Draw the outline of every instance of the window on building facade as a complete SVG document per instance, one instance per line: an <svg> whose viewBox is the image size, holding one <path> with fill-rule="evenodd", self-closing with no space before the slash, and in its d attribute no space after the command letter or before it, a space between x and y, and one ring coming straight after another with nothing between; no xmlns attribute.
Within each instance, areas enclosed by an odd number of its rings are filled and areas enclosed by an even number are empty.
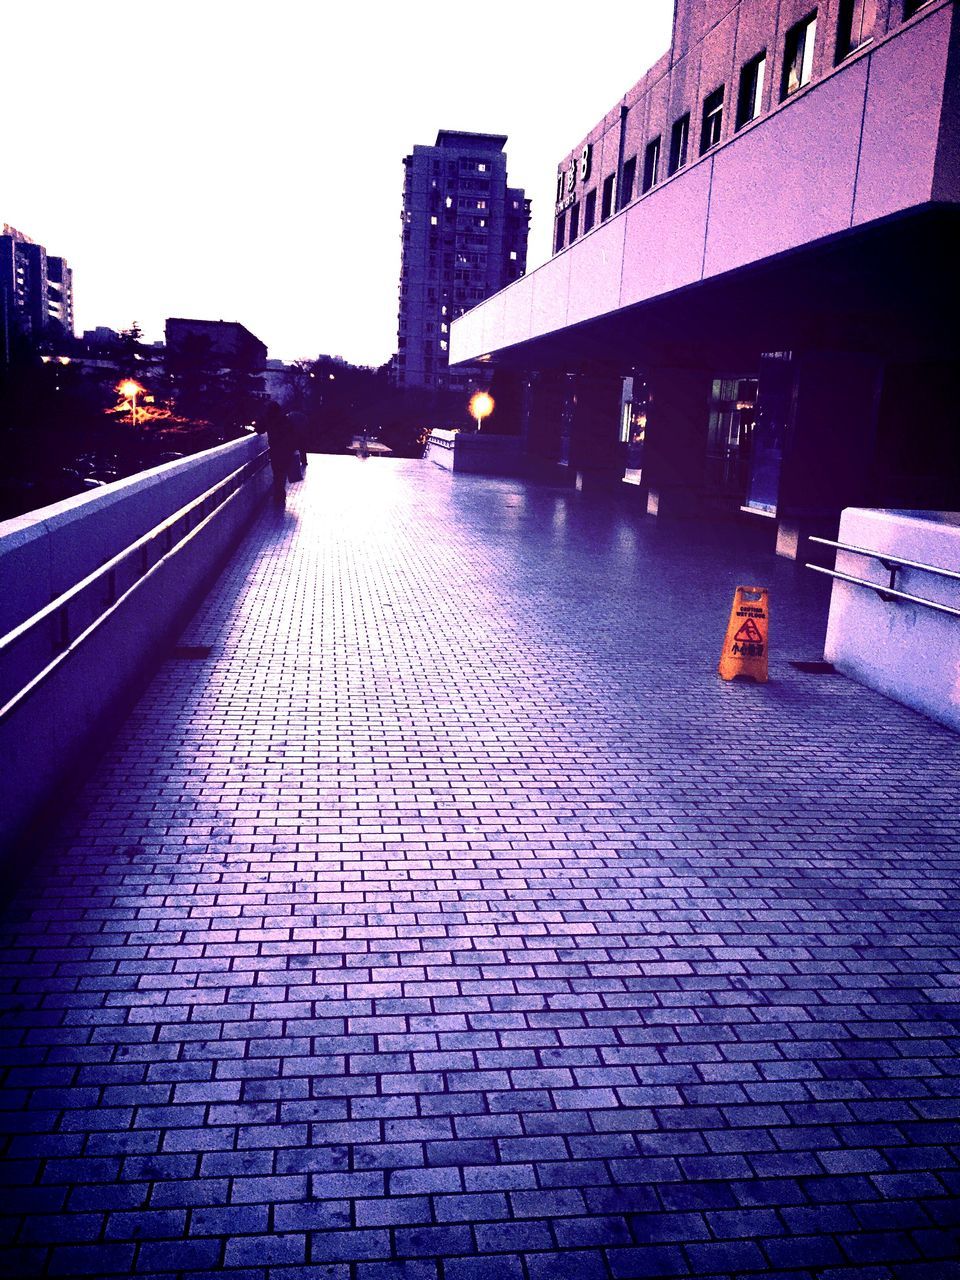
<svg viewBox="0 0 960 1280"><path fill-rule="evenodd" d="M647 144L644 155L644 161L641 190L643 194L651 190L658 180L661 148L661 137L657 136Z"/></svg>
<svg viewBox="0 0 960 1280"><path fill-rule="evenodd" d="M687 158L689 135L690 114L686 113L675 122L672 128L668 169L668 175L672 175L685 165Z"/></svg>
<svg viewBox="0 0 960 1280"><path fill-rule="evenodd" d="M704 154L708 150L719 143L721 138L724 94L724 88L722 86L715 90L704 100L700 142L700 155Z"/></svg>
<svg viewBox="0 0 960 1280"><path fill-rule="evenodd" d="M575 202L570 208L569 213L569 222L568 243L572 244L576 239L579 233L579 215L580 209L579 202Z"/></svg>
<svg viewBox="0 0 960 1280"><path fill-rule="evenodd" d="M596 189L593 189L585 195L584 204L583 230L585 234L592 229L596 219Z"/></svg>
<svg viewBox="0 0 960 1280"><path fill-rule="evenodd" d="M601 201L601 222L607 220L613 211L613 203L615 179L615 175L611 174L603 182Z"/></svg>
<svg viewBox="0 0 960 1280"><path fill-rule="evenodd" d="M736 121L735 123L738 130L761 114L766 65L766 52L764 51L745 63L740 74Z"/></svg>
<svg viewBox="0 0 960 1280"><path fill-rule="evenodd" d="M810 82L812 71L817 21L816 9L811 14L791 28L786 35L784 51L784 63L781 84L781 101Z"/></svg>
<svg viewBox="0 0 960 1280"><path fill-rule="evenodd" d="M633 198L636 173L636 165L637 157L633 156L624 162L620 190L617 202L618 209L624 208Z"/></svg>
<svg viewBox="0 0 960 1280"><path fill-rule="evenodd" d="M727 495L742 504L747 491L750 442L756 423L757 382L754 378L717 378L712 383L708 424L707 467L707 484L710 491Z"/></svg>
<svg viewBox="0 0 960 1280"><path fill-rule="evenodd" d="M909 18L932 0L904 0L904 19Z"/></svg>
<svg viewBox="0 0 960 1280"><path fill-rule="evenodd" d="M841 0L839 9L836 50L836 62L840 61L872 39L877 13L877 0Z"/></svg>

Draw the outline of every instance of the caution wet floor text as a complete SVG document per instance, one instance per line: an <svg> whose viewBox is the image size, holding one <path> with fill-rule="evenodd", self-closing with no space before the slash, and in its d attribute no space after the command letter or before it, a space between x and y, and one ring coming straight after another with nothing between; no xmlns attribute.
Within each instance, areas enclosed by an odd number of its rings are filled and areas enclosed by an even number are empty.
<svg viewBox="0 0 960 1280"><path fill-rule="evenodd" d="M720 676L727 681L742 676L761 682L767 681L768 647L768 591L764 588L740 586L736 588L718 669Z"/></svg>

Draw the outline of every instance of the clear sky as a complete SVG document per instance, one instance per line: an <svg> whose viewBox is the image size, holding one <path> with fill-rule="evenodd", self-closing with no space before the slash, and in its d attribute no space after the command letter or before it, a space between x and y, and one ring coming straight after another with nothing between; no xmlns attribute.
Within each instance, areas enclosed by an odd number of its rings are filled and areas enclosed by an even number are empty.
<svg viewBox="0 0 960 1280"><path fill-rule="evenodd" d="M395 351L403 156L417 143L433 144L438 128L507 134L509 178L533 199L529 267L548 257L557 163L669 46L673 0L606 0L599 5L533 0L486 0L482 5L416 0L388 5L297 0L34 0L4 7L0 107L5 125L0 174L0 223L7 222L67 258L74 272L77 327L142 325L147 340L161 338L166 315L240 320L284 360L330 353L360 363L381 364Z"/></svg>

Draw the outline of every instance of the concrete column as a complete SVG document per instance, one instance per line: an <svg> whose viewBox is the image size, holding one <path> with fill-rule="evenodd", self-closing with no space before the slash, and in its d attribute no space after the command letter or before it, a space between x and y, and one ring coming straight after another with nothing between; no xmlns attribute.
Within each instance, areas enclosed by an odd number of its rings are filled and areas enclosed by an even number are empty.
<svg viewBox="0 0 960 1280"><path fill-rule="evenodd" d="M564 397L566 393L566 375L550 371L537 371L528 376L522 429L525 439L525 450L532 464L551 464L556 462L560 452L560 441Z"/></svg>
<svg viewBox="0 0 960 1280"><path fill-rule="evenodd" d="M503 367L495 367L489 379L488 388L495 405L493 413L485 425L485 429L494 434L522 435L523 385L522 376L516 371Z"/></svg>
<svg viewBox="0 0 960 1280"><path fill-rule="evenodd" d="M957 511L960 504L960 431L957 414L958 365L956 361L926 360L886 363L878 420L877 440L869 505L877 507Z"/></svg>
<svg viewBox="0 0 960 1280"><path fill-rule="evenodd" d="M807 556L806 535L814 534L835 539L841 508L869 503L883 365L878 357L859 353L811 350L795 354L795 376L790 426L782 467L778 503L777 554L796 559Z"/></svg>
<svg viewBox="0 0 960 1280"><path fill-rule="evenodd" d="M578 373L575 384L575 403L572 423L570 449L570 467L576 473L578 487L617 486L622 478L624 465L624 450L619 441L619 424L621 400L622 375L609 370Z"/></svg>
<svg viewBox="0 0 960 1280"><path fill-rule="evenodd" d="M704 369L670 368L653 368L647 376L651 399L643 458L643 474L648 492L647 509L649 514L660 516L693 516L706 514L703 500L710 394L712 375Z"/></svg>

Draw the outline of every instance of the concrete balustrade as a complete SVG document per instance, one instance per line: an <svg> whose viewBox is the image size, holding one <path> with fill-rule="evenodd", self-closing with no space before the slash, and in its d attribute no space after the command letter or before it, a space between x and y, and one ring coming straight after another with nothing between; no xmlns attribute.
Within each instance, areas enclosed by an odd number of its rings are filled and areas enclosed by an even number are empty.
<svg viewBox="0 0 960 1280"><path fill-rule="evenodd" d="M243 534L270 487L265 441L258 436L235 441L0 524L0 754L5 762L0 778L0 846L9 851L43 809L63 791L102 730L114 721L190 617ZM225 486L155 537L147 536L223 481ZM114 573L99 575L97 570L116 560ZM139 540L143 543L131 557L122 554Z"/></svg>
<svg viewBox="0 0 960 1280"><path fill-rule="evenodd" d="M960 616L896 597L885 599L871 588L837 579L833 585L824 656L848 676L960 731ZM888 566L898 558L949 571L944 576L918 567L897 567L893 590L960 611L960 513L857 509L844 510L837 542L889 557ZM835 571L882 586L890 586L890 569L879 559L849 550L837 550Z"/></svg>
<svg viewBox="0 0 960 1280"><path fill-rule="evenodd" d="M518 436L497 434L490 432L463 432L437 429L431 432L425 452L426 459L453 471L480 474L514 476L526 474L527 464L522 451L522 439Z"/></svg>

